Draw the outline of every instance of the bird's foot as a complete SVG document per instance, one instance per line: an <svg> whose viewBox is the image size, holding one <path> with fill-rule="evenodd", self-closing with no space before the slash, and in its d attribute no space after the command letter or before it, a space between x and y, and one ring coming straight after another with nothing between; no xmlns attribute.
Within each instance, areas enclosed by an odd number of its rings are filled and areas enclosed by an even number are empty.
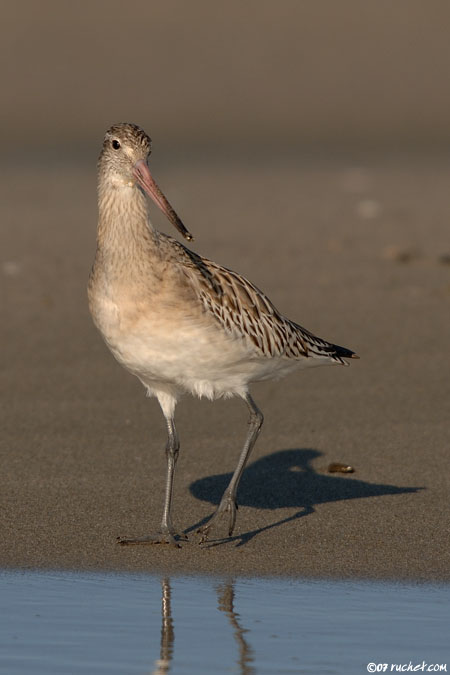
<svg viewBox="0 0 450 675"><path fill-rule="evenodd" d="M167 544L179 548L181 547L179 541L188 541L188 537L183 533L178 533L174 531L161 531L148 535L134 538L122 537L117 537L117 543L122 546L135 545Z"/></svg>
<svg viewBox="0 0 450 675"><path fill-rule="evenodd" d="M231 537L234 529L238 506L234 497L226 494L222 498L220 504L208 522L197 530L197 533L201 535L200 544L204 543L208 540L208 536L211 528L217 519L224 513L228 512L229 516L228 536Z"/></svg>

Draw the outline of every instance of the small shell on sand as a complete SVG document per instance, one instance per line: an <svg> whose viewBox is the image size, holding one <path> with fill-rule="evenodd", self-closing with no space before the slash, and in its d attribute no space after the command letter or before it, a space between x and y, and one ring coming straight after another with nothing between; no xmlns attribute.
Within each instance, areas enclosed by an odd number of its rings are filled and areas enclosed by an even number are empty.
<svg viewBox="0 0 450 675"><path fill-rule="evenodd" d="M356 470L352 466L342 463L338 462L334 462L329 464L328 468L328 472L331 473L336 473L334 472L343 473L352 473Z"/></svg>

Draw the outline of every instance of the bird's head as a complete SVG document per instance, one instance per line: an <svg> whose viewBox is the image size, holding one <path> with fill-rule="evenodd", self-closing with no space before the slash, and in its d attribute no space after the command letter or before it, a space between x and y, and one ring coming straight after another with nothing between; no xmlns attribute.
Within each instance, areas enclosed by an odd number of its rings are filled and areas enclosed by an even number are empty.
<svg viewBox="0 0 450 675"><path fill-rule="evenodd" d="M129 123L118 123L109 128L105 135L103 145L98 164L100 182L107 181L109 189L132 188L138 185L155 203L162 211L170 221L187 240L193 240L192 236L188 231L152 177L147 163L151 150L151 139L139 126Z"/></svg>

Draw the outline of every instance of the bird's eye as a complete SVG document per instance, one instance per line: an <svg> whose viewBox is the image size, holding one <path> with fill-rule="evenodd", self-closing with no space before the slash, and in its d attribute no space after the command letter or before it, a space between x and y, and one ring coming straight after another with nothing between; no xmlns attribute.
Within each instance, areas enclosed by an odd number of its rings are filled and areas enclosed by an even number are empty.
<svg viewBox="0 0 450 675"><path fill-rule="evenodd" d="M115 139L112 142L112 147L116 150L120 149L121 146L119 141Z"/></svg>

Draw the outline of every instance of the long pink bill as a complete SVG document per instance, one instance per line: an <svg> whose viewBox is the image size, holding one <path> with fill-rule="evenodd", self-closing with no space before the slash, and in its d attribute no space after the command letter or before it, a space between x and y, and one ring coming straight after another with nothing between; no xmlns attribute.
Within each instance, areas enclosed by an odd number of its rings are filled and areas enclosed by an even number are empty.
<svg viewBox="0 0 450 675"><path fill-rule="evenodd" d="M152 177L149 168L144 160L138 160L135 165L133 173L139 184L166 216L178 231L189 241L193 240L193 237L184 225Z"/></svg>

